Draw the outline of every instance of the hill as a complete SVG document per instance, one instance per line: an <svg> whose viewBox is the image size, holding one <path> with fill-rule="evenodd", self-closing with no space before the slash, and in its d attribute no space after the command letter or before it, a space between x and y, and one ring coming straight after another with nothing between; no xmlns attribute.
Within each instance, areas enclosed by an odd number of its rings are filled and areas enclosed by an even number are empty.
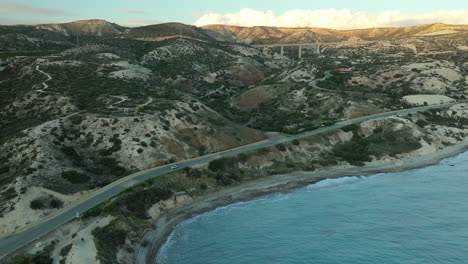
<svg viewBox="0 0 468 264"><path fill-rule="evenodd" d="M171 38L178 37L182 34L186 38L190 38L205 41L212 41L218 36L223 36L216 33L209 34L205 29L180 23L162 23L164 24L147 25L149 26L138 27L125 30L122 35L127 38L130 38L143 40L158 41Z"/></svg>
<svg viewBox="0 0 468 264"><path fill-rule="evenodd" d="M224 36L231 41L256 44L283 43L326 42L333 42L351 40L357 38L365 40L375 40L429 36L453 34L463 33L468 31L468 25L429 24L425 25L410 27L368 28L370 29L343 30L339 30L320 28L289 28L260 26L252 27L247 27L223 25L210 25L201 27Z"/></svg>
<svg viewBox="0 0 468 264"><path fill-rule="evenodd" d="M104 20L93 19L91 20L83 20L66 23L44 24L33 25L37 29L43 29L58 33L67 36L85 35L100 36L116 36L121 34L121 31L125 29L125 28L116 24L111 23Z"/></svg>
<svg viewBox="0 0 468 264"><path fill-rule="evenodd" d="M58 33L43 29L38 29L32 26L19 25L15 26L0 26L0 52L32 51L54 50L70 48L74 45L68 38Z"/></svg>

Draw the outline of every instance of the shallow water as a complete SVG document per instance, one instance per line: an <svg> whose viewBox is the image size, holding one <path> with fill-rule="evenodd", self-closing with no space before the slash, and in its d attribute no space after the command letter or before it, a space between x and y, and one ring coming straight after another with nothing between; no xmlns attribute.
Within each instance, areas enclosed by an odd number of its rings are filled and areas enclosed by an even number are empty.
<svg viewBox="0 0 468 264"><path fill-rule="evenodd" d="M468 263L468 152L443 161L439 165L400 173L380 174L368 177L350 177L326 180L290 193L273 195L247 202L240 203L217 209L179 224L158 255L157 263L223 264L240 263L270 264L275 263L462 263Z"/></svg>

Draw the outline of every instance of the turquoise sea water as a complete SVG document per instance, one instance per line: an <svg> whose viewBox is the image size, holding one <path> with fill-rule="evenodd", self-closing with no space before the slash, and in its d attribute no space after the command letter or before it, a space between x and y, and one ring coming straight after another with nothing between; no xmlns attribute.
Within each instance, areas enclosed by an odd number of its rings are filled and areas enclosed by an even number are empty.
<svg viewBox="0 0 468 264"><path fill-rule="evenodd" d="M380 174L364 178L358 176L323 181L289 193L273 195L242 203L231 205L196 217L178 225L166 244L161 249L158 255L157 263L204 264L214 263L218 264L249 263L255 264L288 263L434 263L468 263L468 152L456 157L442 161L440 165L395 174Z"/></svg>

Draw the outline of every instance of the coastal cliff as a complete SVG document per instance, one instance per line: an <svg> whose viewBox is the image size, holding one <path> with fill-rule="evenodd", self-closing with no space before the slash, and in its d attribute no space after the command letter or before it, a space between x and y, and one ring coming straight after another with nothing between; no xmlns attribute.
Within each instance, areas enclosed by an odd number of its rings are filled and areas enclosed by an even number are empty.
<svg viewBox="0 0 468 264"><path fill-rule="evenodd" d="M114 216L108 225L97 227L88 235L97 250L90 252L102 263L150 263L154 261L158 251L176 225L182 221L201 213L236 202L248 200L271 193L284 192L325 179L357 175L369 175L381 172L395 172L435 164L442 159L465 151L468 144L468 124L464 117L468 108L467 104L459 104L445 110L433 110L407 116L398 116L364 122L327 133L213 161L208 164L173 172L150 180L126 191L110 201L91 210L84 215L81 221L68 224L62 229L82 229L110 215ZM58 260L68 259L69 254L80 252L81 245L74 244L68 255L54 257ZM60 240L56 241L56 249L61 248L70 236L62 231Z"/></svg>

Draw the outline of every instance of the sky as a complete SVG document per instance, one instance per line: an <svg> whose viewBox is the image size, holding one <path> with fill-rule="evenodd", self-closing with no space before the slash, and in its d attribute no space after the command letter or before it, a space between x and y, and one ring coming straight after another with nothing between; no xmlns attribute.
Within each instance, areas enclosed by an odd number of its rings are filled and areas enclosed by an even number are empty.
<svg viewBox="0 0 468 264"><path fill-rule="evenodd" d="M154 0L0 0L0 24L29 24L66 22L85 19L101 19L127 26L138 26L168 22L178 22L200 26L208 24L226 24L246 26L322 27L341 29L396 26L409 26L432 23L468 24L468 0L425 0L391 0L387 1L371 0L269 0L175 0L168 1Z"/></svg>

